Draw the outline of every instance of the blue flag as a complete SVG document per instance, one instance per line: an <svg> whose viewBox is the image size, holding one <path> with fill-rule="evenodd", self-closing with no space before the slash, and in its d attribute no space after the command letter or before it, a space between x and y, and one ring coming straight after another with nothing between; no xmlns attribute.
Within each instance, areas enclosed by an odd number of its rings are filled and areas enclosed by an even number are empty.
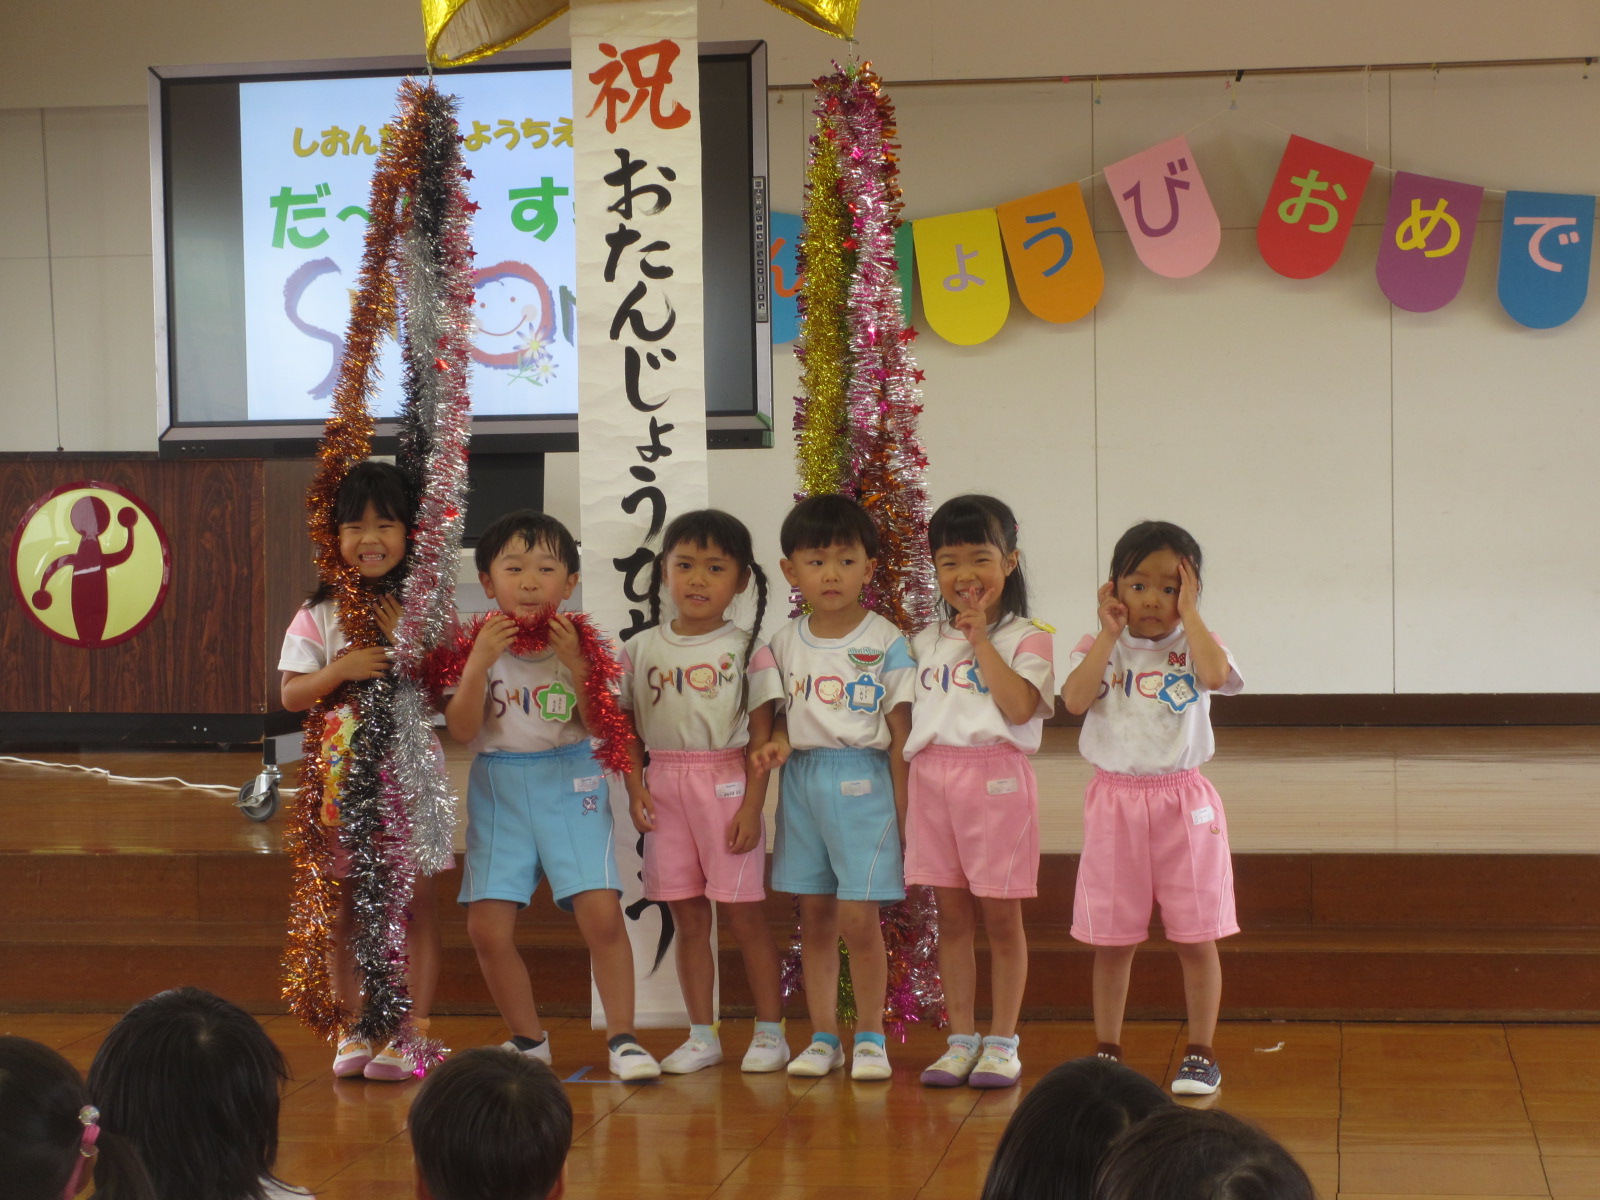
<svg viewBox="0 0 1600 1200"><path fill-rule="evenodd" d="M1579 312L1586 300L1595 225L1595 196L1511 191L1506 194L1499 266L1498 295L1504 310L1516 321L1529 328L1545 329L1564 324Z"/></svg>
<svg viewBox="0 0 1600 1200"><path fill-rule="evenodd" d="M801 284L796 267L796 250L802 226L801 216L774 211L771 215L771 245L772 343L778 345L793 342L798 335L799 323L797 297Z"/></svg>

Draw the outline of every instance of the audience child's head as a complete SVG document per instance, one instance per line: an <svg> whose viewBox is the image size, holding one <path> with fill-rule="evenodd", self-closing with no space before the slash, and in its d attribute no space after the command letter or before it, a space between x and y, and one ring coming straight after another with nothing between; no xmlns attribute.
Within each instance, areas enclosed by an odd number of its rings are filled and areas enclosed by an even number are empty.
<svg viewBox="0 0 1600 1200"><path fill-rule="evenodd" d="M277 1150L280 1089L288 1073L281 1053L254 1018L229 1002L196 988L165 991L133 1007L110 1031L91 1064L87 1085L107 1133L127 1138L137 1150L161 1200L261 1200L275 1182L272 1172ZM96 1171L97 1200L122 1200L102 1165Z"/></svg>
<svg viewBox="0 0 1600 1200"><path fill-rule="evenodd" d="M860 608L861 593L874 572L879 548L878 534L870 515L854 499L838 494L824 494L801 499L787 515L780 529L781 565L786 580L801 593L813 616L851 613Z"/></svg>
<svg viewBox="0 0 1600 1200"><path fill-rule="evenodd" d="M153 1196L138 1157L124 1140L105 1134L79 1072L55 1050L25 1038L4 1035L0 1040L0 1180L4 1180L4 1194L14 1200L71 1200L82 1188L98 1160L102 1175L117 1179L116 1196L144 1200Z"/></svg>
<svg viewBox="0 0 1600 1200"><path fill-rule="evenodd" d="M955 497L939 506L930 519L928 533L930 553L948 617L977 606L985 610L991 622L1007 615L1028 616L1027 588L1020 563L1017 519L1008 505L993 496L974 494Z"/></svg>
<svg viewBox="0 0 1600 1200"><path fill-rule="evenodd" d="M1107 1154L1096 1180L1094 1200L1315 1200L1315 1192L1303 1168L1278 1142L1250 1123L1217 1109L1192 1109L1174 1105L1133 1127Z"/></svg>
<svg viewBox="0 0 1600 1200"><path fill-rule="evenodd" d="M747 527L735 516L717 509L704 509L681 513L668 523L662 536L662 549L655 559L648 593L651 622L660 621L660 593L664 585L680 615L702 622L721 622L736 596L744 592L753 577L756 584L756 612L752 636L759 636L767 599L767 579L754 554L752 537Z"/></svg>
<svg viewBox="0 0 1600 1200"><path fill-rule="evenodd" d="M565 1189L565 1163L572 1137L572 1109L559 1081L545 1064L520 1053L489 1046L455 1054L430 1073L415 1096L408 1121L415 1165L418 1200L559 1200Z"/></svg>
<svg viewBox="0 0 1600 1200"><path fill-rule="evenodd" d="M475 564L486 595L504 612L514 617L530 618L542 611L553 611L571 596L579 581L579 554L575 538L557 518L532 510L515 510L496 519L482 534L474 551Z"/></svg>
<svg viewBox="0 0 1600 1200"><path fill-rule="evenodd" d="M1172 1106L1164 1091L1152 1081L1117 1062L1090 1057L1059 1065L1042 1077L1019 1103L998 1143L980 1200L1089 1200L1097 1168L1115 1139L1150 1114Z"/></svg>
<svg viewBox="0 0 1600 1200"><path fill-rule="evenodd" d="M415 489L404 473L392 464L367 460L354 466L346 475L335 497L331 517L338 543L340 558L370 584L382 579L393 585L402 579L418 502ZM331 588L324 582L311 599L313 604L332 596Z"/></svg>

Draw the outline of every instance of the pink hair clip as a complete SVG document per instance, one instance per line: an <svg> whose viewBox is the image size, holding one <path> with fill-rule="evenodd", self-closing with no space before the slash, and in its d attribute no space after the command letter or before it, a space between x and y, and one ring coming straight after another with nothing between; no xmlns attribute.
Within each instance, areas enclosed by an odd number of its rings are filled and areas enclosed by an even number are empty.
<svg viewBox="0 0 1600 1200"><path fill-rule="evenodd" d="M101 1131L99 1125L100 1111L93 1105L85 1105L79 1110L78 1118L84 1128L79 1151L82 1157L89 1158L94 1156L96 1142Z"/></svg>

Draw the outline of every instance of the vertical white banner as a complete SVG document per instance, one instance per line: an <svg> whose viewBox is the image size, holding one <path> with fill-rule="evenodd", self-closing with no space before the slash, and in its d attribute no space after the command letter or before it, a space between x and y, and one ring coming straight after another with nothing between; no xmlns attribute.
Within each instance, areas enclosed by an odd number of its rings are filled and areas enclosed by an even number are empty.
<svg viewBox="0 0 1600 1200"><path fill-rule="evenodd" d="M707 505L703 313L701 168L697 12L695 0L574 0L571 9L575 153L574 204L577 256L581 534L585 609L624 641L648 622L647 587L660 532L671 515ZM667 908L643 900L638 837L631 824L625 790L614 780L612 795L617 854L638 981L636 1023L641 1027L685 1024L687 1018L662 930ZM604 1024L600 1000L594 995L592 1021Z"/></svg>

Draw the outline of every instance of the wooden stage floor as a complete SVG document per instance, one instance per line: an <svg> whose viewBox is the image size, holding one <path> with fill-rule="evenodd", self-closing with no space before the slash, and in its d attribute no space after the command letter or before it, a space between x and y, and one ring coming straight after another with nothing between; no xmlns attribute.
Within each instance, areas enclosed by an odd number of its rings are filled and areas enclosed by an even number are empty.
<svg viewBox="0 0 1600 1200"><path fill-rule="evenodd" d="M1553 1200L1600 1198L1600 1029L1568 1026L1228 1023L1216 1042L1226 1081L1212 1103L1260 1123L1303 1162L1323 1200L1416 1197L1549 1197ZM576 1200L974 1200L994 1146L1022 1091L1054 1064L1092 1047L1092 1031L1082 1022L1029 1022L1023 1027L1024 1076L1018 1089L999 1093L921 1088L915 1074L936 1055L937 1033L915 1029L907 1045L889 1043L897 1074L886 1084L741 1075L734 1063L650 1085L624 1085L604 1074L601 1035L577 1020L551 1023L557 1070L566 1079L576 1118L568 1195ZM282 1113L279 1173L325 1200L396 1200L410 1196L411 1158L403 1123L415 1085L331 1080L328 1051L285 1016L265 1021L294 1071ZM0 1017L0 1030L50 1043L85 1070L113 1017L41 1014ZM1184 1044L1176 1021L1130 1025L1125 1038L1132 1066L1161 1082L1169 1081ZM446 1017L434 1026L455 1048L493 1041L504 1035L494 1018ZM643 1039L659 1054L674 1045L678 1034L652 1030ZM746 1023L727 1023L728 1045L742 1052ZM791 1046L804 1041L805 1029L790 1026Z"/></svg>
<svg viewBox="0 0 1600 1200"><path fill-rule="evenodd" d="M1259 1122L1301 1157L1323 1197L1550 1197L1554 1200L1600 1200L1600 1025L1271 1022L1228 1020L1217 1035L1226 1084L1216 1103ZM1021 1092L1054 1064L1093 1048L1090 1025L1073 1021L1025 1021L1023 1088L1001 1094L921 1089L915 1076L943 1044L938 1031L914 1027L907 1045L890 1044L897 1075L887 1086L742 1075L734 1064L648 1086L621 1085L604 1073L601 1038L580 1019L552 1020L556 1063L578 1115L569 1195L657 1200L969 1200L978 1194L992 1149ZM1547 904L1523 919L1550 922L1549 936L1591 943L1591 934L1562 932L1568 913L1587 906L1586 857L1600 851L1600 736L1593 727L1332 729L1222 728L1210 773L1228 804L1236 853L1265 861L1273 857L1371 855L1409 871L1404 855L1440 856L1470 900L1485 858L1451 870L1457 855L1493 856L1503 865L1531 855L1517 879L1571 863L1558 907L1550 908L1552 887L1514 884ZM252 825L233 809L230 796L0 762L0 855L94 855L108 868L135 856L278 854L281 820ZM328 1050L285 1016L262 1018L295 1071L283 1114L281 1175L329 1200L409 1197L411 1165L403 1124L413 1086L331 1080ZM1046 854L1076 853L1085 766L1076 754L1074 730L1050 729L1037 763ZM237 787L260 768L252 753L97 751L26 756ZM54 1044L85 1069L113 1016L37 1011L0 1017L0 1029ZM1505 974L1504 958L1530 934L1479 929L1464 899L1465 925L1404 935L1419 944L1483 943L1490 956L1449 985L1459 994ZM1126 1036L1131 1065L1165 1084L1183 1050L1180 1021L1136 1021ZM1320 953L1269 978L1298 978L1318 994L1374 962ZM501 1041L506 1033L495 1016L441 1016L435 1027L454 1048ZM682 1031L646 1030L640 1036L658 1054L672 1049ZM724 1030L735 1060L748 1034L747 1022L730 1020ZM1597 957L1569 957L1558 970L1596 975ZM469 757L452 747L449 771L462 786ZM798 1051L809 1030L794 1021L789 1042ZM1145 973L1174 972L1168 955Z"/></svg>
<svg viewBox="0 0 1600 1200"><path fill-rule="evenodd" d="M1592 726L1490 728L1220 728L1217 756L1206 769L1225 801L1235 853L1594 853L1600 849L1600 731ZM241 819L222 792L203 793L166 785L117 783L79 773L0 763L0 852L130 853L277 852L279 820L258 827ZM1091 771L1076 752L1076 730L1052 727L1034 764L1040 783L1042 848L1045 854L1076 853L1081 839L1081 799ZM260 759L251 753L87 751L80 753L26 753L17 757L100 767L121 775L168 776L235 788L257 774ZM457 791L464 791L470 753L450 745L446 757ZM285 786L293 785L294 769L286 769Z"/></svg>

